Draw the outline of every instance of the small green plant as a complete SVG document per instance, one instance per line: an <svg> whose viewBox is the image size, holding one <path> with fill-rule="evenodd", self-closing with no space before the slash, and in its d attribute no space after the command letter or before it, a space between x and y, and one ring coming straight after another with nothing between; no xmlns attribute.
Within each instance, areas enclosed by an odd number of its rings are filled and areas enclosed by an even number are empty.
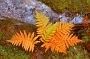
<svg viewBox="0 0 90 59"><path fill-rule="evenodd" d="M82 28L80 31L79 29L78 35L83 41L85 43L89 41L90 37L90 36L86 35L86 34Z"/></svg>
<svg viewBox="0 0 90 59"><path fill-rule="evenodd" d="M77 46L71 47L68 51L69 54L68 55L67 59L89 59L88 53L87 50L86 50L79 45Z"/></svg>

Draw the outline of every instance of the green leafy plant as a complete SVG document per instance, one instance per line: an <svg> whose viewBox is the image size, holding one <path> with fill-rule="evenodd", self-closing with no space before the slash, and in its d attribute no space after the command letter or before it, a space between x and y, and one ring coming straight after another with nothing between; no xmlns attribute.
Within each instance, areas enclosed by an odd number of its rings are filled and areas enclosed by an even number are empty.
<svg viewBox="0 0 90 59"><path fill-rule="evenodd" d="M80 31L79 29L78 35L83 41L85 43L89 41L90 37L90 36L86 35L86 34L82 28Z"/></svg>

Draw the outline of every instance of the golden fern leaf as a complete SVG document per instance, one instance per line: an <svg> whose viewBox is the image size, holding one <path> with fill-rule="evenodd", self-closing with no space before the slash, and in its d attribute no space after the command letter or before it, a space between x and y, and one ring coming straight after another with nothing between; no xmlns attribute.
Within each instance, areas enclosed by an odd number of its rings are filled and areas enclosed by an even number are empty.
<svg viewBox="0 0 90 59"><path fill-rule="evenodd" d="M68 34L66 35L65 35L62 37L58 39L54 37L53 36L51 40L50 38L50 42L45 42L45 43L41 45L41 47L45 47L46 48L45 52L46 51L50 48L53 53L53 51L62 52L66 54L67 47L68 48L70 47L68 46L73 46L80 42L82 42L82 40L80 40L76 37L78 36L74 36L71 34L72 35Z"/></svg>
<svg viewBox="0 0 90 59"><path fill-rule="evenodd" d="M78 36L73 36L73 34L67 34L69 35L64 35L62 39L67 48L69 48L69 46L73 46L80 42L82 42L82 40L80 40L76 37ZM65 37L65 38L64 39L64 37Z"/></svg>
<svg viewBox="0 0 90 59"><path fill-rule="evenodd" d="M49 21L49 17L48 19L44 14L42 14L36 11L36 26L38 27L37 32L38 35L41 36L42 36L46 29L45 27L46 27Z"/></svg>
<svg viewBox="0 0 90 59"><path fill-rule="evenodd" d="M72 24L66 23L58 22L57 28L57 32L61 35L67 34L71 32L70 31L72 28L73 27L75 26Z"/></svg>
<svg viewBox="0 0 90 59"><path fill-rule="evenodd" d="M74 25L73 24L63 23L62 22L59 22L57 23L57 31L54 34L50 40L50 42L47 43L47 42L44 43L44 45L41 45L41 47L44 47L45 46L46 49L45 51L47 51L49 48L51 48L52 53L53 51L57 51L57 52L63 52L63 53L66 53L66 49L69 48L69 46L73 46L79 42L81 42L81 40L80 41L78 39L74 39L77 40L77 42L73 42L70 39L72 39L72 40L77 37L72 37L72 35L69 36L68 34L70 34L70 31ZM73 38L73 39L72 38ZM67 40L66 40L67 39ZM69 44L68 44L69 43Z"/></svg>
<svg viewBox="0 0 90 59"><path fill-rule="evenodd" d="M23 45L22 46L27 52L29 49L29 53L31 50L33 53L34 49L35 44L39 42L40 41L36 41L36 40L38 37L39 36L34 37L34 33L30 34L30 32L28 35L24 29L24 33L23 34L20 30L20 33L16 33L10 40L6 40L9 42L17 46Z"/></svg>
<svg viewBox="0 0 90 59"><path fill-rule="evenodd" d="M55 39L51 39L51 41L49 42L45 42L45 43L41 45L41 47L45 47L46 48L45 51L46 51L50 48L53 53L53 51L62 52L66 54L66 49L64 45L63 47L62 41L59 41Z"/></svg>

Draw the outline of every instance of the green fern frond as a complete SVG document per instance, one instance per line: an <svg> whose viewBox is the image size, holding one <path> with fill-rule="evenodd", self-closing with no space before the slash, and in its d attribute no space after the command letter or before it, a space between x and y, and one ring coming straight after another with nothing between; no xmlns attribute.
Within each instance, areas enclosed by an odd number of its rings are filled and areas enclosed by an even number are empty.
<svg viewBox="0 0 90 59"><path fill-rule="evenodd" d="M47 29L46 30L42 37L45 42L50 40L56 31L57 26L56 28L57 24L57 23L56 23L52 25Z"/></svg>

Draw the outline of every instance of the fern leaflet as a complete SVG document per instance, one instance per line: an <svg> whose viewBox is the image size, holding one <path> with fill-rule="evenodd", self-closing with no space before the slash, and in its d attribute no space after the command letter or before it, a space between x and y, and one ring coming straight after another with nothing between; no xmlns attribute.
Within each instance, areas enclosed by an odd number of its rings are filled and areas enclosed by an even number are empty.
<svg viewBox="0 0 90 59"><path fill-rule="evenodd" d="M23 34L20 30L20 33L16 33L10 40L6 40L9 42L13 44L14 45L18 46L22 45L22 46L25 50L30 52L31 50L33 53L34 49L34 45L40 41L36 41L36 40L38 37L39 36L34 37L34 33L30 34L30 32L28 35L24 29L24 33Z"/></svg>

